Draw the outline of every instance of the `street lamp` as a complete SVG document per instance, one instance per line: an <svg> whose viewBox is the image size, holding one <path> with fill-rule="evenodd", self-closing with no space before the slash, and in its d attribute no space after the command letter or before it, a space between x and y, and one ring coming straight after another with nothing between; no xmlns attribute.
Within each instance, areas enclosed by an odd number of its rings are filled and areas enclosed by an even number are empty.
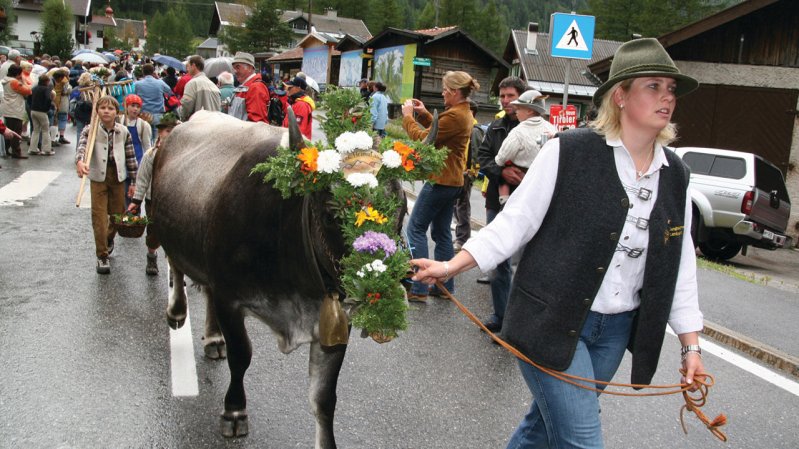
<svg viewBox="0 0 799 449"><path fill-rule="evenodd" d="M29 33L34 42L34 55L38 57L41 53L41 40L42 34L37 31L33 31Z"/></svg>

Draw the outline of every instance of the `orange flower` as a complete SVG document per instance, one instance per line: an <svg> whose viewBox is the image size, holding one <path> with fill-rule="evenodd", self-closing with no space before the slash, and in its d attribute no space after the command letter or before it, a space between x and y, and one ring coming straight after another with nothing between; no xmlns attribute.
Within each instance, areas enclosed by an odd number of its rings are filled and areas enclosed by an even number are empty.
<svg viewBox="0 0 799 449"><path fill-rule="evenodd" d="M301 149L300 153L297 157L302 163L301 170L306 173L311 172L317 171L317 167L318 151L316 147L305 148Z"/></svg>
<svg viewBox="0 0 799 449"><path fill-rule="evenodd" d="M412 171L415 167L413 159L409 158L403 158L402 166L407 172Z"/></svg>
<svg viewBox="0 0 799 449"><path fill-rule="evenodd" d="M399 141L395 141L393 147L394 150L402 156L403 160L407 158L409 154L413 153L413 149L407 145Z"/></svg>

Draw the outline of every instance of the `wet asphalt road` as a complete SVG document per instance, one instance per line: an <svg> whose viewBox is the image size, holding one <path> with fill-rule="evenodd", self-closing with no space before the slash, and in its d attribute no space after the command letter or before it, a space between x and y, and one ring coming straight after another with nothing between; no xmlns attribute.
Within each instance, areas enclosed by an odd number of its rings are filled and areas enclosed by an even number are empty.
<svg viewBox="0 0 799 449"><path fill-rule="evenodd" d="M0 188L30 169L62 172L41 194L19 206L0 206L0 448L312 448L314 423L307 401L307 346L287 356L277 352L275 339L264 325L251 319L247 322L254 348L253 362L244 381L249 400L250 436L229 441L218 434L218 419L229 377L226 363L203 359L200 340L204 311L196 291L189 290L199 396L178 398L171 396L169 335L164 314L168 286L161 253L161 276L145 276L145 252L143 239L118 239L109 277L95 274L89 210L73 206L78 184L71 161L71 150L59 149L57 157L0 161ZM532 400L511 356L493 344L449 302L432 298L428 304L414 305L409 315L411 326L400 338L383 346L353 334L339 381L336 432L339 448L502 448ZM719 380L704 411L711 416L724 411L729 417L729 448L795 448L799 446L798 397L709 353L705 365ZM677 415L682 401L678 396L637 399L604 396L601 402L606 448L672 448L723 447L692 416L688 416L689 436L683 436ZM774 298L776 290L701 272L700 285L709 302L746 303L757 297ZM456 294L481 317L489 313L488 287L475 283L477 271L459 276ZM679 340L668 334L655 383L677 382ZM779 325L795 345L794 315ZM615 380L629 379L628 357ZM767 334L771 323L753 322L752 328ZM728 314L739 321L748 313Z"/></svg>

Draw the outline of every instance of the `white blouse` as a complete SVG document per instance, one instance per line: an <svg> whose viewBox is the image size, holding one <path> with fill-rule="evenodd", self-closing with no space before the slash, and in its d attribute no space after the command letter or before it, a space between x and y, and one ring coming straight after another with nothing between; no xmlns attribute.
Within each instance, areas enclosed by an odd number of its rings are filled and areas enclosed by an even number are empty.
<svg viewBox="0 0 799 449"><path fill-rule="evenodd" d="M663 148L657 144L653 160L643 177L636 179L636 169L632 158L620 139L606 139L607 144L612 147L618 176L627 193L631 206L613 257L591 308L592 311L607 314L614 314L637 309L641 303L639 293L643 284L649 233L640 219L648 220L658 195L659 173L662 166L669 166ZM497 217L464 245L464 249L470 253L482 271L491 270L529 242L539 229L551 202L557 177L559 158L559 139L552 139L545 144L521 183ZM668 323L677 334L699 331L703 328L703 316L698 306L695 249L689 232L685 232L673 302ZM686 191L685 230L691 229L692 207L690 196ZM640 257L628 257L630 250L644 252ZM652 193L647 200L640 194L643 188Z"/></svg>

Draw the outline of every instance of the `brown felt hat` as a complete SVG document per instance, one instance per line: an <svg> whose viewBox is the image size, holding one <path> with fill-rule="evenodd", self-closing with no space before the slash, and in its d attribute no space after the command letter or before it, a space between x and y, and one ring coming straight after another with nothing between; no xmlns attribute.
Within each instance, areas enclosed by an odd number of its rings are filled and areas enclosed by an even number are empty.
<svg viewBox="0 0 799 449"><path fill-rule="evenodd" d="M656 38L641 38L624 43L617 50L611 64L609 79L599 87L593 96L593 103L599 106L605 93L617 83L627 79L642 77L665 77L672 78L677 81L676 96L679 97L695 90L699 84L697 80L689 76L682 74L664 48Z"/></svg>

